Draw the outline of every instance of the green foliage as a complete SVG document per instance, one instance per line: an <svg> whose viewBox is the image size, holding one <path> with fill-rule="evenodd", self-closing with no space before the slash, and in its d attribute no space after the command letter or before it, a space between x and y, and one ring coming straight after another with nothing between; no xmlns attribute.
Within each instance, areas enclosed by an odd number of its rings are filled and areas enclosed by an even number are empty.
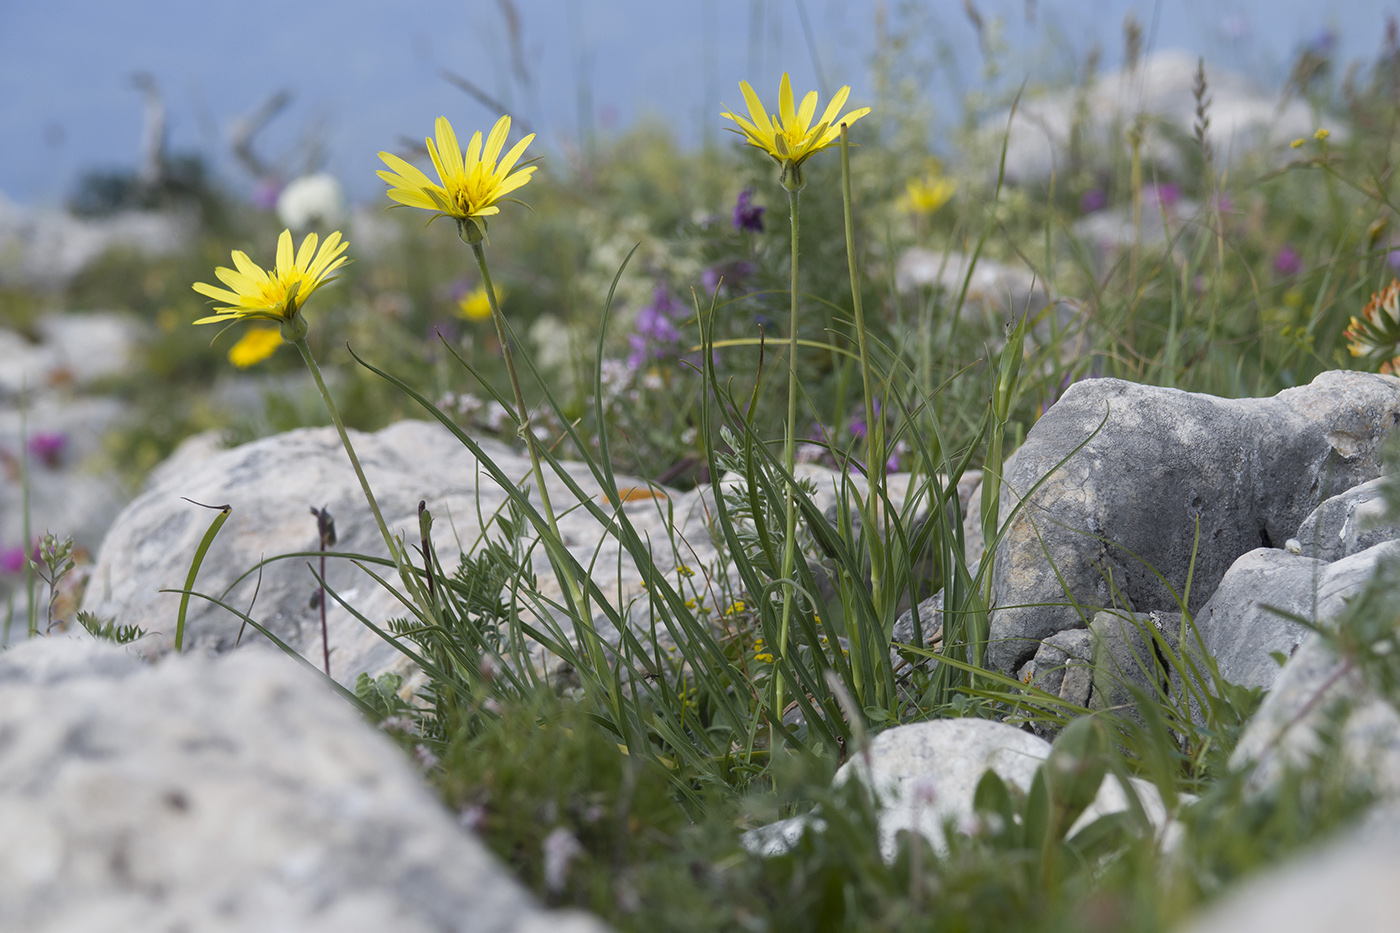
<svg viewBox="0 0 1400 933"><path fill-rule="evenodd" d="M93 637L120 645L131 643L147 635L147 631L135 625L117 625L115 619L102 619L91 613L80 610L76 614L76 621Z"/></svg>

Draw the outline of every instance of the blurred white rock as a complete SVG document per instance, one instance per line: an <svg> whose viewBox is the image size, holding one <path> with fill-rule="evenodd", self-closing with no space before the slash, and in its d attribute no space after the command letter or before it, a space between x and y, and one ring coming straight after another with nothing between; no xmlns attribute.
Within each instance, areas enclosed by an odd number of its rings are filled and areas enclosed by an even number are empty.
<svg viewBox="0 0 1400 933"><path fill-rule="evenodd" d="M990 148L998 150L1006 133L1006 180L1016 183L1042 182L1067 168L1072 134L1077 127L1084 144L1098 149L1127 146L1125 131L1140 116L1143 123L1143 156L1149 164L1168 172L1180 169L1179 141L1191 139L1196 118L1195 81L1198 58L1182 50L1164 50L1145 57L1135 68L1106 73L1087 88L1071 88L1021 100L1013 121L1008 109L986 119L982 131ZM1205 63L1210 124L1209 138L1219 157L1229 162L1251 151L1312 135L1323 123L1305 102L1258 89L1250 77ZM1334 139L1342 139L1343 127L1326 123Z"/></svg>
<svg viewBox="0 0 1400 933"><path fill-rule="evenodd" d="M61 286L91 262L115 246L154 256L177 254L193 241L198 219L191 215L144 211L128 211L101 218L81 218L57 209L31 209L13 203L0 192L0 285L52 288Z"/></svg>

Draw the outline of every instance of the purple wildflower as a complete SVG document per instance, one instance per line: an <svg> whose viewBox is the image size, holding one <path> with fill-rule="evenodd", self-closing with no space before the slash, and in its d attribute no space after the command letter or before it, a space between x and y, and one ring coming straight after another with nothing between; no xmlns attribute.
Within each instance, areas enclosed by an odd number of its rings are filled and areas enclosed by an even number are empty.
<svg viewBox="0 0 1400 933"><path fill-rule="evenodd" d="M1144 202L1154 198L1160 209L1170 209L1180 200L1181 192L1179 185L1169 183L1147 185L1144 189Z"/></svg>
<svg viewBox="0 0 1400 933"><path fill-rule="evenodd" d="M754 274L757 270L755 264L742 260L708 266L702 273L702 281L707 292L712 294L722 284L729 289L734 289L740 287L744 281Z"/></svg>
<svg viewBox="0 0 1400 933"><path fill-rule="evenodd" d="M767 208L752 204L753 188L745 188L739 195L734 209L732 221L734 228L739 231L745 231L753 233L762 233L764 229L763 222L763 214Z"/></svg>
<svg viewBox="0 0 1400 933"><path fill-rule="evenodd" d="M1108 203L1107 193L1101 188L1091 188L1084 192L1080 200L1079 207L1082 214L1089 214L1104 209Z"/></svg>
<svg viewBox="0 0 1400 933"><path fill-rule="evenodd" d="M24 571L26 558L25 548L21 546L16 546L0 549L0 574L7 575L18 575Z"/></svg>
<svg viewBox="0 0 1400 933"><path fill-rule="evenodd" d="M61 432L39 432L30 437L27 444L29 452L48 468L53 469L57 468L61 465L63 453L68 441L67 435Z"/></svg>
<svg viewBox="0 0 1400 933"><path fill-rule="evenodd" d="M1281 276L1288 277L1298 274L1302 269L1303 265L1302 258L1298 251L1289 245L1283 245L1275 256L1273 266L1276 273Z"/></svg>
<svg viewBox="0 0 1400 933"><path fill-rule="evenodd" d="M635 370L641 369L649 359L661 359L681 341L681 334L674 323L684 309L663 286L655 290L652 303L638 311L635 332L628 337L631 348L628 358L628 365Z"/></svg>
<svg viewBox="0 0 1400 933"><path fill-rule="evenodd" d="M1387 259L1388 265L1395 271L1400 272L1400 249L1392 249L1388 254Z"/></svg>

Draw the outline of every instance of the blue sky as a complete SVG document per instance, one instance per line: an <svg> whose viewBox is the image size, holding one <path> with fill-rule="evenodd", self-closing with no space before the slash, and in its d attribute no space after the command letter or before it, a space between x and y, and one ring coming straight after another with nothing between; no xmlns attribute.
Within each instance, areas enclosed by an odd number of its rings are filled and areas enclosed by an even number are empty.
<svg viewBox="0 0 1400 933"><path fill-rule="evenodd" d="M687 144L719 131L719 103L739 104L738 80L749 79L768 97L785 69L800 88L818 86L812 50L829 85L852 84L852 105L868 101L870 62L876 46L876 10L909 6L904 0L502 0L246 0L213 4L196 0L0 0L0 193L22 203L57 203L67 195L82 168L133 168L138 157L142 107L129 75L142 69L154 74L168 101L171 149L202 152L235 187L248 180L227 154L230 121L282 87L294 92L294 101L260 138L259 151L269 157L290 156L309 133L323 141L327 165L359 199L378 194L376 152L404 136L423 138L441 113L461 128L487 125L495 115L441 78L442 68L458 72L503 101L538 131L545 153L576 146L586 121L605 134L646 115L666 119ZM1400 13L1395 0L1034 0L1028 20L1026 0L973 0L987 21L1000 17L1012 55L1006 78L1046 76L1099 42L1107 67L1121 57L1121 25L1129 10L1149 29L1153 48L1184 47L1207 56L1207 63L1246 70L1264 85L1279 83L1296 48L1330 28L1342 58L1373 55L1380 46L1386 13ZM955 118L954 79L973 85L983 64L961 0L919 2L917 45L951 54L953 63L927 90L941 118ZM513 51L506 25L506 8L518 13L520 42ZM814 41L809 49L798 10L805 11Z"/></svg>

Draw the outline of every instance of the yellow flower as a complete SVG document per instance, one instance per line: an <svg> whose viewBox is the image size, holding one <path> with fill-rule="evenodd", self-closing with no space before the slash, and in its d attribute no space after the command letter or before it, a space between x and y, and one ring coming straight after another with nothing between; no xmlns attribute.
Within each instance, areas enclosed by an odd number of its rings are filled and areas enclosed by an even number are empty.
<svg viewBox="0 0 1400 933"><path fill-rule="evenodd" d="M257 326L248 329L242 337L228 352L228 360L239 369L246 369L270 357L283 342L279 328L267 326Z"/></svg>
<svg viewBox="0 0 1400 933"><path fill-rule="evenodd" d="M1290 148L1297 149L1302 147L1305 141L1301 138L1298 138L1290 143Z"/></svg>
<svg viewBox="0 0 1400 933"><path fill-rule="evenodd" d="M791 190L800 190L803 183L800 165L814 154L837 143L839 139L841 123L849 126L870 112L870 107L855 110L837 118L849 95L849 85L840 88L816 125L812 126L818 100L817 91L808 92L799 107L795 107L789 76L786 72L781 79L779 95L779 113L770 117L754 90L746 81L741 81L740 86L749 110L748 118L726 110L721 115L737 123L747 144L766 151L781 168L781 182Z"/></svg>
<svg viewBox="0 0 1400 933"><path fill-rule="evenodd" d="M1373 294L1371 301L1364 308L1361 317L1353 317L1345 335L1349 342L1349 350L1353 356L1366 358L1374 364L1379 363L1380 372L1390 374L1400 370L1400 280L1394 280L1381 292Z"/></svg>
<svg viewBox="0 0 1400 933"><path fill-rule="evenodd" d="M319 288L334 278L329 275L349 260L343 254L348 244L342 241L339 231L331 233L317 250L318 236L313 233L307 235L294 256L291 232L285 229L279 238L275 267L270 273L252 262L246 254L237 250L231 252L236 269L218 267L215 275L229 288L225 289L200 282L193 285L194 291L227 304L215 308L216 314L196 320L195 324L236 322L242 320L265 320L280 324L283 338L291 342L305 337L306 325L299 312L306 299Z"/></svg>
<svg viewBox="0 0 1400 933"><path fill-rule="evenodd" d="M1319 128L1314 135L1314 139L1321 141L1327 139L1330 135L1330 131L1324 128Z"/></svg>
<svg viewBox="0 0 1400 933"><path fill-rule="evenodd" d="M480 231L474 221L500 212L495 203L528 182L536 168L530 166L511 172L535 134L526 135L501 158L501 151L507 139L511 123L510 116L502 116L493 127L483 146L481 131L474 133L464 156L451 125L445 117L438 117L435 127L436 139L424 140L442 184L437 184L415 166L387 151L378 155L393 171L378 171L377 175L390 185L388 197L401 204L433 211L456 220L465 239L474 231L479 242Z"/></svg>
<svg viewBox="0 0 1400 933"><path fill-rule="evenodd" d="M475 289L465 295L458 301L457 310L459 316L472 321L489 320L491 316L490 302L484 285L478 285ZM504 292L498 292L498 301L504 297Z"/></svg>
<svg viewBox="0 0 1400 933"><path fill-rule="evenodd" d="M950 200L956 191L957 182L943 175L937 164L933 163L922 177L911 179L906 182L906 193L900 200L900 206L907 212L927 216L936 212Z"/></svg>

